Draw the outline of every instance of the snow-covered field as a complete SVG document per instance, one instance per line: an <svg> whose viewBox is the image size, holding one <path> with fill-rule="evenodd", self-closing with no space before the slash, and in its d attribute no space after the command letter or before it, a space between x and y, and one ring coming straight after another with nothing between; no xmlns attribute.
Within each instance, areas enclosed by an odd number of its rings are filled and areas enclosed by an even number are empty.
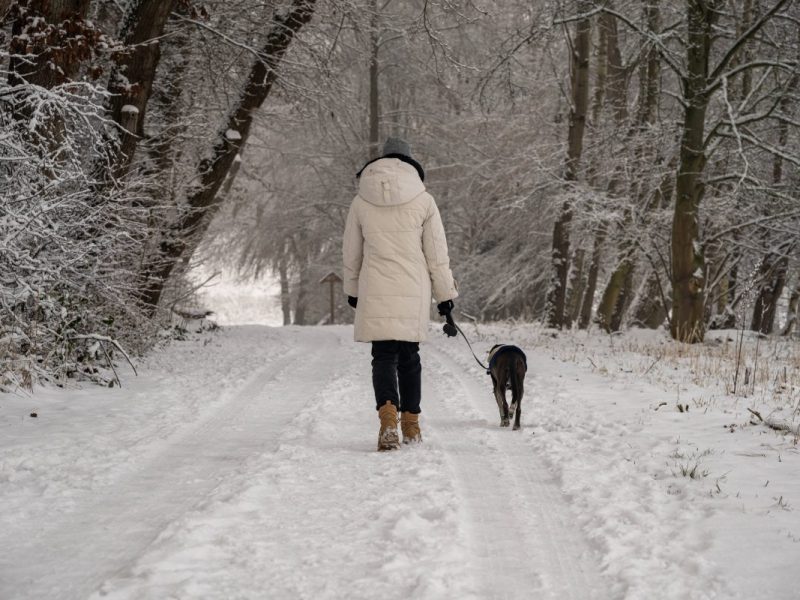
<svg viewBox="0 0 800 600"><path fill-rule="evenodd" d="M481 598L798 598L800 551L800 455L797 430L800 395L800 353L796 344L745 339L740 353L735 332L716 333L705 346L683 348L652 332L611 337L586 333L553 334L531 325L465 327L480 355L496 342L517 343L529 354L522 431L501 429L489 382L460 339L446 339L436 330L424 350L423 445L391 453L375 453L377 426L371 390L369 346L351 343L351 327L232 327L154 352L141 365L138 379L124 369L123 389L38 389L35 394L0 397L0 598L205 598ZM774 430L759 419L790 430Z"/></svg>

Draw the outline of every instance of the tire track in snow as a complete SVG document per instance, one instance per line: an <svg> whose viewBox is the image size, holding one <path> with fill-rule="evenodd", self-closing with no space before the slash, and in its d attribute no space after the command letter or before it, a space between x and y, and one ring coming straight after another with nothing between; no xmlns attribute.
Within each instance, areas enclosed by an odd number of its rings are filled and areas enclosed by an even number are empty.
<svg viewBox="0 0 800 600"><path fill-rule="evenodd" d="M424 389L429 390L423 403L426 424L434 437L445 449L459 477L464 501L471 519L473 567L481 581L481 598L513 599L518 598L608 598L605 582L600 574L596 556L577 529L566 500L553 477L533 453L523 436L529 435L533 382L528 380L528 391L523 403L523 430L515 432L499 426L499 419L488 376L480 384L476 377L434 345L426 348L424 355Z"/></svg>
<svg viewBox="0 0 800 600"><path fill-rule="evenodd" d="M302 407L285 400L299 397L291 391L300 380L311 386L323 386L332 376L338 362L330 359L341 340L333 332L317 329L307 332L321 360L307 361L307 345L295 345L290 352L264 366L242 386L224 394L229 398L203 420L173 437L156 443L135 469L106 489L93 490L77 501L74 509L52 522L43 521L26 523L0 537L0 547L14 549L0 556L0 599L87 598L108 578L127 569L167 526L199 503L227 477L246 467L247 461L276 447L280 433ZM299 396L300 402L307 402L310 397ZM75 539L84 542L76 548Z"/></svg>

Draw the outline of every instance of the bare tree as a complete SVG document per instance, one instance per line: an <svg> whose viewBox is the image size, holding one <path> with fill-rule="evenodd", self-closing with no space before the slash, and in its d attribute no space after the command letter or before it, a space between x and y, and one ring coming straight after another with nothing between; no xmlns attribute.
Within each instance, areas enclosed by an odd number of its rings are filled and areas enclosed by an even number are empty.
<svg viewBox="0 0 800 600"><path fill-rule="evenodd" d="M713 46L716 39L714 27L719 15L720 4L716 1L690 0L687 5L686 70L682 75L684 113L680 157L676 182L676 196L671 245L673 302L672 307L671 334L677 341L698 342L703 340L705 328L705 262L699 228L699 211L704 191L703 173L706 163L706 116L710 100L728 78L728 66L746 44L790 0L778 0L745 31L724 50L715 67L711 68Z"/></svg>
<svg viewBox="0 0 800 600"><path fill-rule="evenodd" d="M571 102L569 118L567 149L563 178L567 186L567 194L571 193L571 187L578 179L578 173L583 147L583 141L588 107L589 91L589 68L591 37L591 18L587 15L576 21L574 47L570 50L571 66ZM565 323L565 311L567 292L567 277L569 270L570 236L569 230L573 215L571 202L568 197L563 203L553 229L552 258L552 274L545 311L545 320L548 327L561 328ZM588 2L581 2L578 9L582 13L588 12L590 6Z"/></svg>
<svg viewBox="0 0 800 600"><path fill-rule="evenodd" d="M188 197L185 209L177 220L170 224L156 254L148 259L141 273L141 302L155 312L167 280L181 258L194 250L204 230L208 227L209 219L218 208L217 194L229 172L240 149L246 141L252 124L254 111L260 107L268 96L277 77L277 70L282 59L298 31L311 20L317 0L295 0L286 11L277 15L264 45L254 63L243 88L241 96L218 135L211 153L211 157L200 162L196 170L199 182L196 190Z"/></svg>

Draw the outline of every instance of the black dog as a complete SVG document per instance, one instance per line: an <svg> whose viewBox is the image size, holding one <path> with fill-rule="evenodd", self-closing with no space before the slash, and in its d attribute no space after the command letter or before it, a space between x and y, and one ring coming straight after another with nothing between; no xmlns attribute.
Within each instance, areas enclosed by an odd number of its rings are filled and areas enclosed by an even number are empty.
<svg viewBox="0 0 800 600"><path fill-rule="evenodd" d="M489 359L489 368L488 372L491 376L494 388L494 392L501 418L500 425L506 428L510 423L510 418L513 414L514 420L513 430L520 429L521 405L524 388L524 380L527 369L526 356L520 348L512 345L496 345L490 350ZM510 408L506 401L506 389L512 390L512 402Z"/></svg>

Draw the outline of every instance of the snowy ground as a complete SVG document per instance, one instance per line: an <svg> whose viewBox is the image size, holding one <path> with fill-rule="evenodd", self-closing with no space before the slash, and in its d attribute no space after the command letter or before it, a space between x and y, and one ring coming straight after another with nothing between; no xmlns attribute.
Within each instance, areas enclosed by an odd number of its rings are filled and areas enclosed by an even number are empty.
<svg viewBox="0 0 800 600"><path fill-rule="evenodd" d="M224 326L249 324L279 326L283 321L280 303L280 283L269 276L255 281L241 281L230 270L223 267L214 268L210 265L202 265L194 268L189 274L189 278L196 286L201 286L197 294L197 301L199 306L214 312L213 321Z"/></svg>
<svg viewBox="0 0 800 600"><path fill-rule="evenodd" d="M368 345L352 344L350 327L288 328L236 327L170 345L141 363L139 377L126 373L123 389L39 390L34 395L0 397L0 598L155 598L414 598L671 598L798 598L796 567L800 559L800 456L797 435L767 428L747 408L790 425L796 424L800 363L794 346L744 344L740 367L757 370L732 394L728 335L703 350L681 349L654 334L616 338L578 333L554 337L534 326L466 328L480 354L496 342L514 342L527 350L529 366L521 432L501 428L488 380L461 342L435 334L424 350L423 446L376 454L377 419L372 406Z"/></svg>

